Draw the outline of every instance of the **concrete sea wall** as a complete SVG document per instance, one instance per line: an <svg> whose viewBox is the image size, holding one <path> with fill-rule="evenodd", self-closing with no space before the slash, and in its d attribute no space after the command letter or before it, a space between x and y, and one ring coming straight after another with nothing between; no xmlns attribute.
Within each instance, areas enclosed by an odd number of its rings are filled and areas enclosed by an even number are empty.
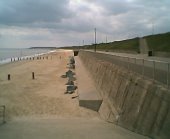
<svg viewBox="0 0 170 139"><path fill-rule="evenodd" d="M154 83L148 79L144 79L139 75L129 71L126 69L113 64L103 59L103 60L99 59L95 57L96 53L92 52L84 51L80 51L79 56L81 60L91 74L92 79L93 78L96 87L102 97L103 101L98 112L104 120L121 126L135 132L152 137L158 139L170 139L170 91L162 86L158 84Z"/></svg>
<svg viewBox="0 0 170 139"><path fill-rule="evenodd" d="M162 52L156 51L158 52L153 52L154 56L165 57L169 57L170 59L170 52Z"/></svg>

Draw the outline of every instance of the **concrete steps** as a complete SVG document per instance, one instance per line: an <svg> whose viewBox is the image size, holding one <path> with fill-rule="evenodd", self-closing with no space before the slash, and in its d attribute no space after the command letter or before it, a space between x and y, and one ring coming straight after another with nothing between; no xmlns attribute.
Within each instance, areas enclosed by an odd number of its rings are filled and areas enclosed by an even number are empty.
<svg viewBox="0 0 170 139"><path fill-rule="evenodd" d="M142 38L141 37L139 41L140 47L140 53L143 54L148 54L149 49L147 44L146 39Z"/></svg>

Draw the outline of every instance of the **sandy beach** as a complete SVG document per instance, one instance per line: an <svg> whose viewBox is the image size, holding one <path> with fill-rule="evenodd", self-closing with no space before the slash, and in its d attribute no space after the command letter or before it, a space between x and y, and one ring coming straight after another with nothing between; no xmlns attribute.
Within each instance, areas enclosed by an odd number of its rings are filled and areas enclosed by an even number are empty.
<svg viewBox="0 0 170 139"><path fill-rule="evenodd" d="M48 59L34 60L25 60L17 62L13 62L5 65L0 65L0 105L6 105L6 124L0 124L0 138L5 139L48 139L46 138L55 139L92 139L114 139L146 139L147 137L140 136L127 130L113 124L110 124L100 119L99 114L92 110L84 108L79 106L79 101L77 95L78 95L76 90L74 94L65 94L66 88L67 78L61 78L61 75L65 74L66 71L68 71L67 65L69 58L69 56L73 55L72 51L61 51L59 52L55 52L48 55ZM32 79L32 72L36 73L35 74L35 80ZM11 80L7 79L9 73L11 76Z"/></svg>
<svg viewBox="0 0 170 139"><path fill-rule="evenodd" d="M45 58L40 60L24 60L22 61L9 63L4 65L0 65L0 105L6 105L6 119L9 120L16 118L27 117L25 118L38 117L46 118L52 117L56 118L60 117L73 118L79 117L80 118L98 118L98 113L88 109L79 106L78 100L76 92L72 94L63 94L66 90L65 84L68 80L65 78L61 78L61 75L65 74L66 71L68 71L67 65L69 55L73 55L72 51L64 51L54 52L48 55L48 59ZM8 82L7 78L8 73L11 75L11 80ZM35 80L32 79L32 72L36 73L35 74ZM75 97L74 99L71 97Z"/></svg>

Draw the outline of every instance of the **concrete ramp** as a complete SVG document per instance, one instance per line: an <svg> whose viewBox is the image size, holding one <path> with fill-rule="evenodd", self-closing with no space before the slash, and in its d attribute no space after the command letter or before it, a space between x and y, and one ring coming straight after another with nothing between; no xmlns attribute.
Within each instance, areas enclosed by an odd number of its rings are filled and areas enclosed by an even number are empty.
<svg viewBox="0 0 170 139"><path fill-rule="evenodd" d="M95 85L93 81L88 72L79 58L80 57L75 57L76 65L76 70L75 68L76 72L78 88L79 100L79 105L93 110L98 111L102 102L102 99L99 94L95 87Z"/></svg>
<svg viewBox="0 0 170 139"><path fill-rule="evenodd" d="M149 50L147 43L145 38L140 38L139 42L140 44L140 50L141 54L147 54Z"/></svg>

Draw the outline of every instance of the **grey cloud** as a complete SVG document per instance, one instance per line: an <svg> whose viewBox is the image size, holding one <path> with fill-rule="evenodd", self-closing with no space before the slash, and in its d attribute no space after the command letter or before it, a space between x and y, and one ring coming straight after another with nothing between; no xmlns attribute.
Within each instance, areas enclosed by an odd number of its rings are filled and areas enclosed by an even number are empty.
<svg viewBox="0 0 170 139"><path fill-rule="evenodd" d="M146 8L146 6L151 7L159 6L156 8L159 8L161 6L169 6L166 4L170 4L170 1L168 0L133 0L133 3L136 4L140 4L145 6Z"/></svg>
<svg viewBox="0 0 170 139"><path fill-rule="evenodd" d="M133 8L132 5L129 4L129 3L121 1L114 2L114 1L111 2L110 0L109 2L104 4L102 3L101 3L104 7L106 10L108 14L112 15L116 15L123 14L128 12Z"/></svg>
<svg viewBox="0 0 170 139"><path fill-rule="evenodd" d="M24 40L50 40L49 36L41 34L37 35L33 35L35 34L31 35L22 35L20 38Z"/></svg>
<svg viewBox="0 0 170 139"><path fill-rule="evenodd" d="M50 30L48 31L54 32L58 32L63 33L75 31L76 32L87 32L93 28L90 22L85 20L74 19L73 21L68 20L59 22L58 23L54 22L50 22L46 23L47 22L36 23L28 25L29 27L34 28L47 28Z"/></svg>
<svg viewBox="0 0 170 139"><path fill-rule="evenodd" d="M86 0L90 3L92 3L101 7L104 8L104 9L106 13L106 14L111 15L116 15L123 14L129 12L132 8L133 10L133 5L125 0L120 0L122 1L118 0L120 1L114 0Z"/></svg>
<svg viewBox="0 0 170 139"><path fill-rule="evenodd" d="M114 40L121 39L125 39L130 37L134 37L151 34L152 32L152 24L154 24L155 29L155 33L158 33L170 31L170 15L169 17L170 9L170 0L84 0L84 2L80 1L76 3L76 1L72 0L73 5L69 5L71 0L0 0L0 28L10 28L9 26L15 27L19 27L18 31L23 28L34 30L34 28L38 30L43 30L40 34L33 33L34 31L27 35L23 35L17 36L18 40L26 40L35 42L37 39L37 43L41 41L51 41L52 38L54 42L58 39L59 44L73 44L79 42L76 40L85 40L85 42L93 42L94 28L97 28L97 33L98 37L103 38L107 35ZM44 27L49 33L45 34ZM7 36L10 36L10 32L6 32ZM1 37L5 38L3 33Z"/></svg>
<svg viewBox="0 0 170 139"><path fill-rule="evenodd" d="M0 2L0 5L3 5L1 10L0 11L0 24L11 25L19 25L35 23L42 22L58 22L63 18L67 18L72 15L72 14L68 7L67 8L69 1L67 0L18 0L10 2L12 1L10 0L5 0Z"/></svg>

